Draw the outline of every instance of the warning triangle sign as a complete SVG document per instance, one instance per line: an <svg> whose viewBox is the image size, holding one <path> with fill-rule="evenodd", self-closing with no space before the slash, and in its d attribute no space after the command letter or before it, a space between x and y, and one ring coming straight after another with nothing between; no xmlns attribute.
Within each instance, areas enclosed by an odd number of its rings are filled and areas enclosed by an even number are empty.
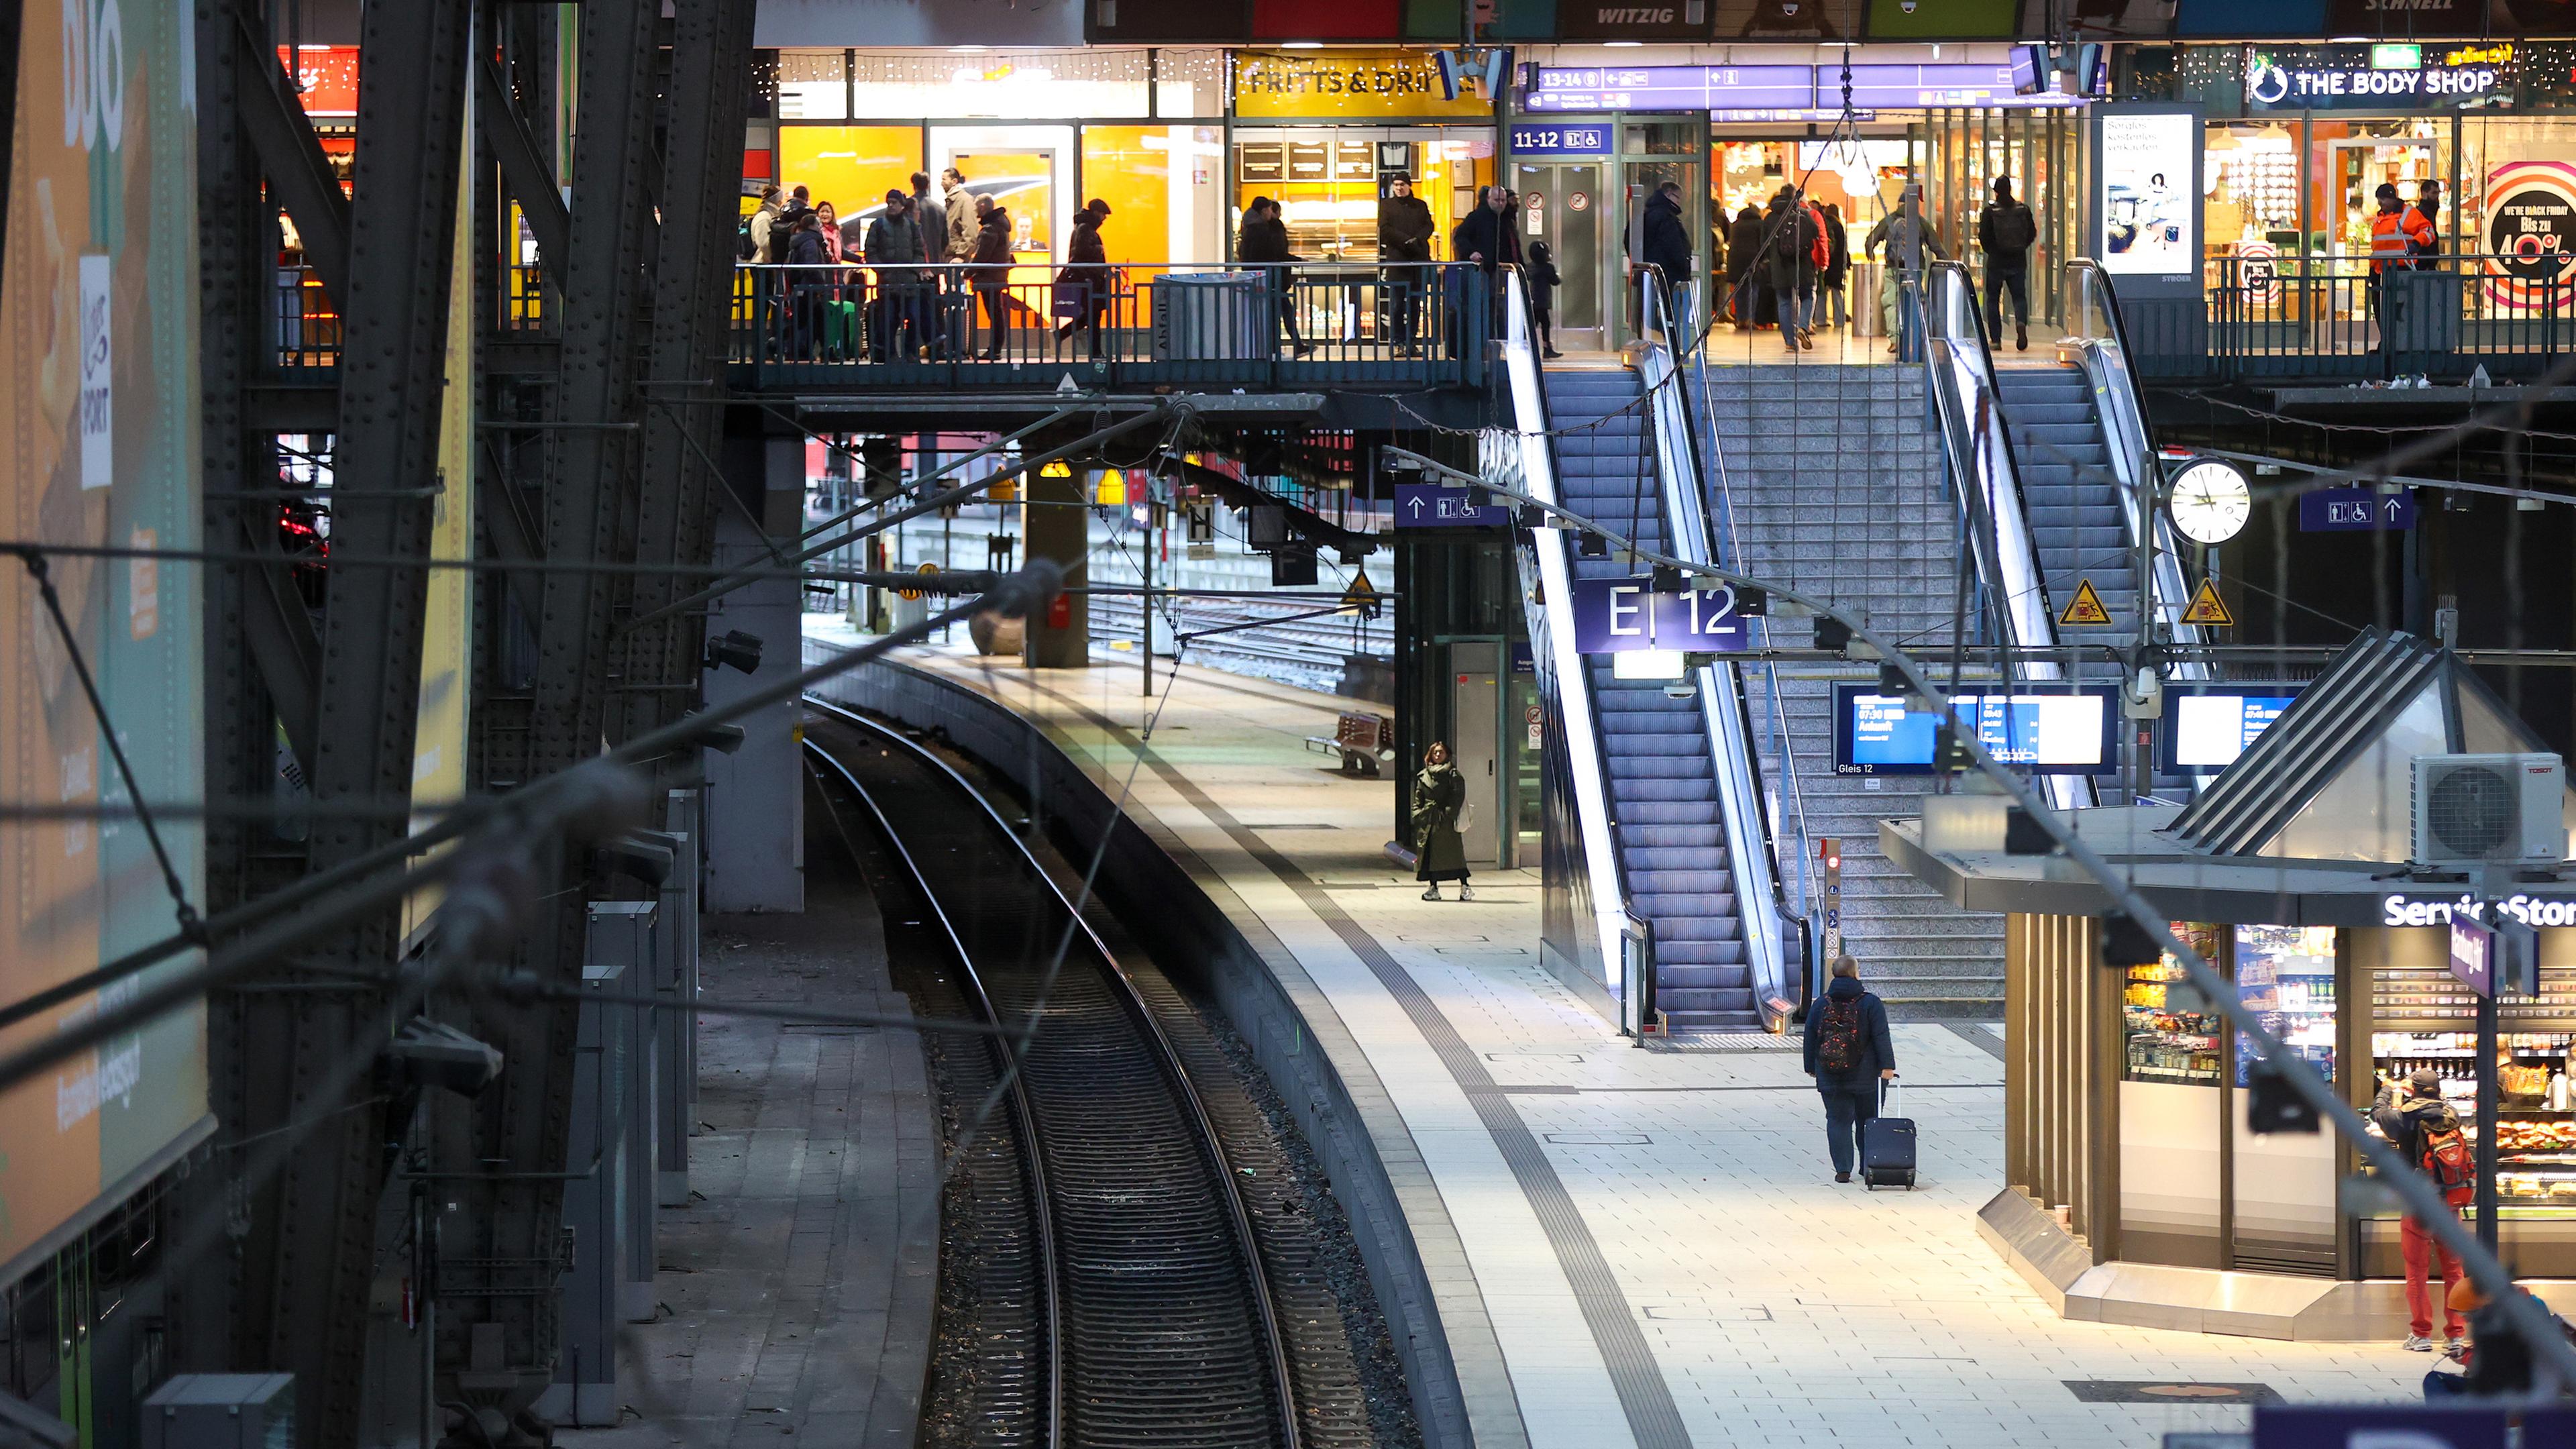
<svg viewBox="0 0 2576 1449"><path fill-rule="evenodd" d="M2212 580L2204 578L2182 615L2181 623L2231 628L2235 622L2232 615L2216 591Z"/></svg>
<svg viewBox="0 0 2576 1449"><path fill-rule="evenodd" d="M2057 618L2060 625L2106 625L2112 622L2111 616L2098 593L2088 578L2083 578L2074 597Z"/></svg>
<svg viewBox="0 0 2576 1449"><path fill-rule="evenodd" d="M1363 567L1357 570L1343 594L1337 612L1343 614L1355 614L1374 620L1379 614L1382 601L1377 590L1368 578Z"/></svg>

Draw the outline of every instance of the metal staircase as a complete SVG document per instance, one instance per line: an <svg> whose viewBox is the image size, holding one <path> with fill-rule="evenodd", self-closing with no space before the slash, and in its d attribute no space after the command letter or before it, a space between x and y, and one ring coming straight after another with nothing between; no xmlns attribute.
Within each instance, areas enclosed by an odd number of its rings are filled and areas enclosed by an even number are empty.
<svg viewBox="0 0 2576 1449"><path fill-rule="evenodd" d="M1926 421L1925 378L1915 368L1799 363L1693 369L1688 379L1688 407L1729 552L1744 572L1798 586L1851 608L1914 648L1936 654L1948 645L1959 539L1958 510L1943 475L1939 443ZM1842 777L1834 772L1830 689L1836 680L1875 681L1874 666L1781 666L1745 668L1753 734L1774 789L1783 873L1797 911L1822 914L1815 845L1828 838L1840 844L1843 946L1861 963L1866 981L1900 1019L1999 1018L2003 972L2003 919L1960 911L1881 854L1876 822L1918 815L1929 781L1907 776ZM1803 621L1775 620L1771 641L1784 646L1808 644Z"/></svg>

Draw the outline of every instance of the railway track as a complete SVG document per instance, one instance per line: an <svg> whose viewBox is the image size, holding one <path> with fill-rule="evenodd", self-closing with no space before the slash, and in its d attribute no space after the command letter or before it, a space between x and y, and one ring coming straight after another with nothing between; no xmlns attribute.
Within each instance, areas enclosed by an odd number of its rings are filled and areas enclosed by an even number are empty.
<svg viewBox="0 0 2576 1449"><path fill-rule="evenodd" d="M967 1248L979 1315L972 1365L973 1443L1060 1449L1165 1446L1280 1446L1373 1441L1301 1434L1299 1395L1258 1229L1219 1134L1156 1010L992 806L944 760L884 726L811 700L807 744L842 823L877 833L910 875L949 947L962 1006L1008 1027L1036 1026L1017 1047L1018 1071L1009 1071L1000 1045L942 1050L969 1070L950 1089L1001 1093L960 1164L979 1223ZM1317 1384L1330 1424L1369 1423L1353 1376L1345 1393Z"/></svg>

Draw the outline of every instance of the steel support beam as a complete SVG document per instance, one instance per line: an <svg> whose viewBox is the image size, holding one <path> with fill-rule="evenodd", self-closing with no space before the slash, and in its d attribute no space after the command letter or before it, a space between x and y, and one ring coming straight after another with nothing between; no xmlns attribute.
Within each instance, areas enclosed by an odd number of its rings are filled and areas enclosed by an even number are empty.
<svg viewBox="0 0 2576 1449"><path fill-rule="evenodd" d="M466 109L471 11L466 0L364 7L354 205L349 216L336 474L367 483L333 508L333 541L343 554L425 560L431 541ZM333 1445L356 1442L387 1125L380 1110L341 1111L309 1136L272 1191L257 1202L245 1249L245 1312L266 1329L266 1364L297 1373L300 1439ZM312 790L318 801L404 798L411 784L427 581L426 568L333 568L325 597ZM346 1103L317 1098L379 1004L365 994L301 995L275 1010L285 1041L270 1065L285 1087L275 1120L243 1124L253 1130L335 1111ZM308 870L322 871L400 838L401 819L319 820L308 843ZM385 970L399 949L400 911L378 909L317 955L351 967Z"/></svg>
<svg viewBox="0 0 2576 1449"><path fill-rule="evenodd" d="M744 115L755 0L674 0L667 97L667 147L660 204L665 223L655 265L653 317L646 372L649 395L645 415L636 529L639 561L703 566L713 558L712 514L716 491L726 486L707 462L718 454L723 411L716 390L694 382L720 376L731 292L739 160L734 119ZM676 615L623 636L623 675L630 682L675 685L697 679L703 622ZM692 692L668 688L630 692L612 731L621 739L666 724L689 706ZM680 591L673 575L634 580L626 601L628 619L660 609Z"/></svg>
<svg viewBox="0 0 2576 1449"><path fill-rule="evenodd" d="M561 364L541 421L585 426L545 430L543 478L530 492L542 530L536 544L548 558L632 559L640 431L591 426L644 421L638 375L645 349L646 264L656 226L650 164L660 0L588 0L580 10L568 239L557 317ZM504 1175L461 1182L443 1196L459 1205L443 1226L443 1253L527 1263L556 1259L563 1231L563 1183L545 1175L565 1170L578 1014L569 1006L480 1011L471 1030L503 1051L510 1069L465 1112L441 1112L434 1149L441 1164L493 1163ZM609 625L619 581L608 575L561 571L539 581L533 687L524 704L525 731L484 733L480 764L487 779L533 780L598 754L606 732L612 664ZM441 1393L453 1383L468 1401L506 1410L529 1402L553 1379L560 1328L551 1275L538 1275L535 1292L443 1301L438 1312ZM593 886L578 859L567 859L543 917L528 931L521 964L540 979L578 984ZM509 59L527 96L533 56ZM739 134L739 117L712 124Z"/></svg>
<svg viewBox="0 0 2576 1449"><path fill-rule="evenodd" d="M509 194L515 199L537 243L541 264L550 280L562 287L570 255L570 216L554 176L535 135L522 114L496 61L489 54L478 57L475 64L477 89L476 124L478 134L494 156Z"/></svg>
<svg viewBox="0 0 2576 1449"><path fill-rule="evenodd" d="M274 197L295 223L307 262L314 268L326 293L348 312L352 229L350 202L333 176L318 139L273 48L250 14L236 2L231 4L235 35L225 49L233 57L231 90L244 135L250 140Z"/></svg>

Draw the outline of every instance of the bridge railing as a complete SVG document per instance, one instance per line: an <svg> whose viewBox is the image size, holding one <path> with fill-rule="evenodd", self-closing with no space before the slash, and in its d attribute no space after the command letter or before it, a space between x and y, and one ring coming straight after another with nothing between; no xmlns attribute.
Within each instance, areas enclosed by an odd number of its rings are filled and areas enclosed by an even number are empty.
<svg viewBox="0 0 2576 1449"><path fill-rule="evenodd" d="M756 385L1057 387L1068 372L1082 385L1177 383L1287 386L1333 384L1483 385L1496 323L1491 277L1475 264L1316 264L1201 266L1172 264L1058 267L1029 264L738 266L730 327L730 361Z"/></svg>
<svg viewBox="0 0 2576 1449"><path fill-rule="evenodd" d="M2576 347L2576 282L2555 253L2528 256L2468 254L2425 259L2426 264L2373 273L2366 259L2233 256L2212 259L2205 268L2209 363L2219 377L2292 376L2386 379L2419 372L2451 377L2483 364L2494 378L2531 376Z"/></svg>

